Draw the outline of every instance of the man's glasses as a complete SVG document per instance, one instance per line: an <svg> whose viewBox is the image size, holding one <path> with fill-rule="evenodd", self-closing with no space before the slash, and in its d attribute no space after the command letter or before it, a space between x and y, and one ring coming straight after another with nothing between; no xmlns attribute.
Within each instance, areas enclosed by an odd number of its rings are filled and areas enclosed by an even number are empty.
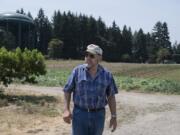
<svg viewBox="0 0 180 135"><path fill-rule="evenodd" d="M85 53L85 57L89 57L88 56L92 59L95 58L95 55L89 53Z"/></svg>

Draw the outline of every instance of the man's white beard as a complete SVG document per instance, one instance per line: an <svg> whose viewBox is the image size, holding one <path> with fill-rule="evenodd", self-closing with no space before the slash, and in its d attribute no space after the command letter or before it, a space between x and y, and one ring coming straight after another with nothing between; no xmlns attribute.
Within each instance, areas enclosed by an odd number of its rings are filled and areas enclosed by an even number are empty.
<svg viewBox="0 0 180 135"><path fill-rule="evenodd" d="M87 64L87 68L89 69L93 66L92 65Z"/></svg>

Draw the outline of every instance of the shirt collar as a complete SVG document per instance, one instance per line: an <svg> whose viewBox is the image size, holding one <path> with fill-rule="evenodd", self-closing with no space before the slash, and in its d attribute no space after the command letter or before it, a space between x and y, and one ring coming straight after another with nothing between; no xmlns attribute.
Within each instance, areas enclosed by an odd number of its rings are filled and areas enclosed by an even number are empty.
<svg viewBox="0 0 180 135"><path fill-rule="evenodd" d="M98 63L97 76L103 71L103 67L99 64ZM84 68L87 72L88 70L88 64L84 64Z"/></svg>

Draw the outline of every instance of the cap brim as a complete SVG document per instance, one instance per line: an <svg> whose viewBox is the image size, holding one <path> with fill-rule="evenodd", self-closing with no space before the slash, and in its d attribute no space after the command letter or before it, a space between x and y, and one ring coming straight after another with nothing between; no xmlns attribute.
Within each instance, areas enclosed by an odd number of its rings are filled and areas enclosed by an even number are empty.
<svg viewBox="0 0 180 135"><path fill-rule="evenodd" d="M96 55L97 53L91 50L87 50L84 52L88 52L92 54Z"/></svg>

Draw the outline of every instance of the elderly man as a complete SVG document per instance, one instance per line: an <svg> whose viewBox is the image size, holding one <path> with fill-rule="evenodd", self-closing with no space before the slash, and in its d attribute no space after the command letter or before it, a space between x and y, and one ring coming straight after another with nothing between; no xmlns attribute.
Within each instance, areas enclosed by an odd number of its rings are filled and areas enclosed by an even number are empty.
<svg viewBox="0 0 180 135"><path fill-rule="evenodd" d="M104 127L105 115L105 107L108 103L110 110L111 114L110 125L110 129L112 126L112 133L116 128L117 124L116 115L116 106L115 95L118 91L115 82L111 73L106 69L102 67L99 63L101 61L103 52L99 46L93 44L89 44L85 53L85 64L80 65L74 68L63 90L64 92L64 99L65 105L63 116L65 122L70 124L72 118L72 129L73 135L102 135ZM72 116L71 114L70 107L71 93L73 93L73 98L74 106Z"/></svg>

